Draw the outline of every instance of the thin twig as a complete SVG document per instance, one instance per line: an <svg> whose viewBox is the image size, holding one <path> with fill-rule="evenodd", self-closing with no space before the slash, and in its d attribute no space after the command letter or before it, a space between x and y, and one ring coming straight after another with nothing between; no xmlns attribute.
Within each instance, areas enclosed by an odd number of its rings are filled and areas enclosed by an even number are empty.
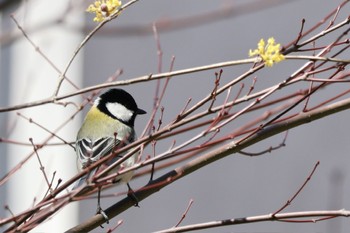
<svg viewBox="0 0 350 233"><path fill-rule="evenodd" d="M313 175L320 163L319 160L314 166L313 170L311 172L300 188L297 191L283 206L272 214L274 216L282 211L293 202L293 201L300 193L311 179Z"/></svg>
<svg viewBox="0 0 350 233"><path fill-rule="evenodd" d="M37 147L34 145L33 140L32 138L29 138L29 140L33 146L34 152L36 155L37 159L39 163L41 172L42 172L49 189L50 193L52 193L52 183L51 185L48 179L47 175L45 171L45 168L42 163L37 150Z"/></svg>
<svg viewBox="0 0 350 233"><path fill-rule="evenodd" d="M190 200L186 209L182 215L181 218L175 226L176 227L178 227L181 223L186 217L194 201L192 200L194 199L190 199Z"/></svg>
<svg viewBox="0 0 350 233"><path fill-rule="evenodd" d="M57 84L56 90L54 92L52 99L54 102L58 100L57 96L63 82L65 78L65 76L75 58L83 47L102 26L108 22L118 17L119 14L128 7L140 0L130 0L130 1L123 5L119 8L111 15L108 17L93 29L84 39L78 46L74 52L66 65L64 70L63 71L60 75L59 80Z"/></svg>

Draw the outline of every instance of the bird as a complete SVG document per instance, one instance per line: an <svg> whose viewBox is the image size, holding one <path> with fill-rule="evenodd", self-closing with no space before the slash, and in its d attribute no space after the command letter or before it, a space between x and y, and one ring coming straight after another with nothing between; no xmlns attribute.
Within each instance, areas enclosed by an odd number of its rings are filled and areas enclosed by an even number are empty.
<svg viewBox="0 0 350 233"><path fill-rule="evenodd" d="M87 167L105 156L109 155L116 149L135 141L136 137L134 126L135 120L137 115L147 114L146 112L138 107L133 97L126 91L122 89L112 88L101 95L95 100L92 107L88 112L80 129L77 134L75 147L76 151L78 166L81 170ZM73 190L88 182L90 178L102 168L102 164L100 166L92 170L78 180L74 186ZM137 159L138 154L136 153L108 173L116 172L122 168L133 166ZM112 182L116 183L123 182L127 184L130 192L131 189L128 183L131 179L134 172L130 171L119 176ZM101 213L108 221L108 217L103 211L100 205L100 194L101 188L98 189L98 200L97 213ZM105 167L113 163L122 157L124 154L118 154L110 161L104 164Z"/></svg>

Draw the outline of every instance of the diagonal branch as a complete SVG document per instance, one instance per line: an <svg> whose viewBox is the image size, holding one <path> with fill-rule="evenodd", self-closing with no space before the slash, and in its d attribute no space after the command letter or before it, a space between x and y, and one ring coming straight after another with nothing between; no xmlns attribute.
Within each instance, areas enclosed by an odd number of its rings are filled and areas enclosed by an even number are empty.
<svg viewBox="0 0 350 233"><path fill-rule="evenodd" d="M346 99L321 108L307 112L303 112L294 117L278 123L273 124L270 126L260 130L260 131L238 143L236 141L232 141L223 146L193 160L184 165L179 167L150 182L142 188L136 191L135 194L139 201L146 199L149 196L177 180L188 175L197 170L207 165L225 157L233 154L256 143L280 133L298 126L303 125L330 115L346 110L350 108L350 99ZM106 221L102 215L98 214L83 223L68 230L68 232L87 232L97 227ZM110 219L123 212L134 205L134 201L128 198L125 198L110 207L104 211Z"/></svg>

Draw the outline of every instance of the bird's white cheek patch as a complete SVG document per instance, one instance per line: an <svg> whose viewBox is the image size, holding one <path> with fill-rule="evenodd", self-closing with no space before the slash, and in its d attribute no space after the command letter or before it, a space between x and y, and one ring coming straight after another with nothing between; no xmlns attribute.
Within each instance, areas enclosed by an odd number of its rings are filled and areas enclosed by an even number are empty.
<svg viewBox="0 0 350 233"><path fill-rule="evenodd" d="M123 121L128 122L132 117L133 113L134 112L128 109L124 106L118 103L107 103L106 106L109 112L117 118Z"/></svg>

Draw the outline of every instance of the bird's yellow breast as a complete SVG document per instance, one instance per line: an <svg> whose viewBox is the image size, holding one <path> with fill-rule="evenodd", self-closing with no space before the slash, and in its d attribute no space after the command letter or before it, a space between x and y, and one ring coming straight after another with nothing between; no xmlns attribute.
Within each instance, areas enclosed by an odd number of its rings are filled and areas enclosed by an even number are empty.
<svg viewBox="0 0 350 233"><path fill-rule="evenodd" d="M98 110L96 106L92 106L92 107L87 114L82 126L79 131L77 138L87 138L94 139L108 136L115 137L116 134L117 139L124 140L134 134L134 132L132 128L117 120L109 116Z"/></svg>

